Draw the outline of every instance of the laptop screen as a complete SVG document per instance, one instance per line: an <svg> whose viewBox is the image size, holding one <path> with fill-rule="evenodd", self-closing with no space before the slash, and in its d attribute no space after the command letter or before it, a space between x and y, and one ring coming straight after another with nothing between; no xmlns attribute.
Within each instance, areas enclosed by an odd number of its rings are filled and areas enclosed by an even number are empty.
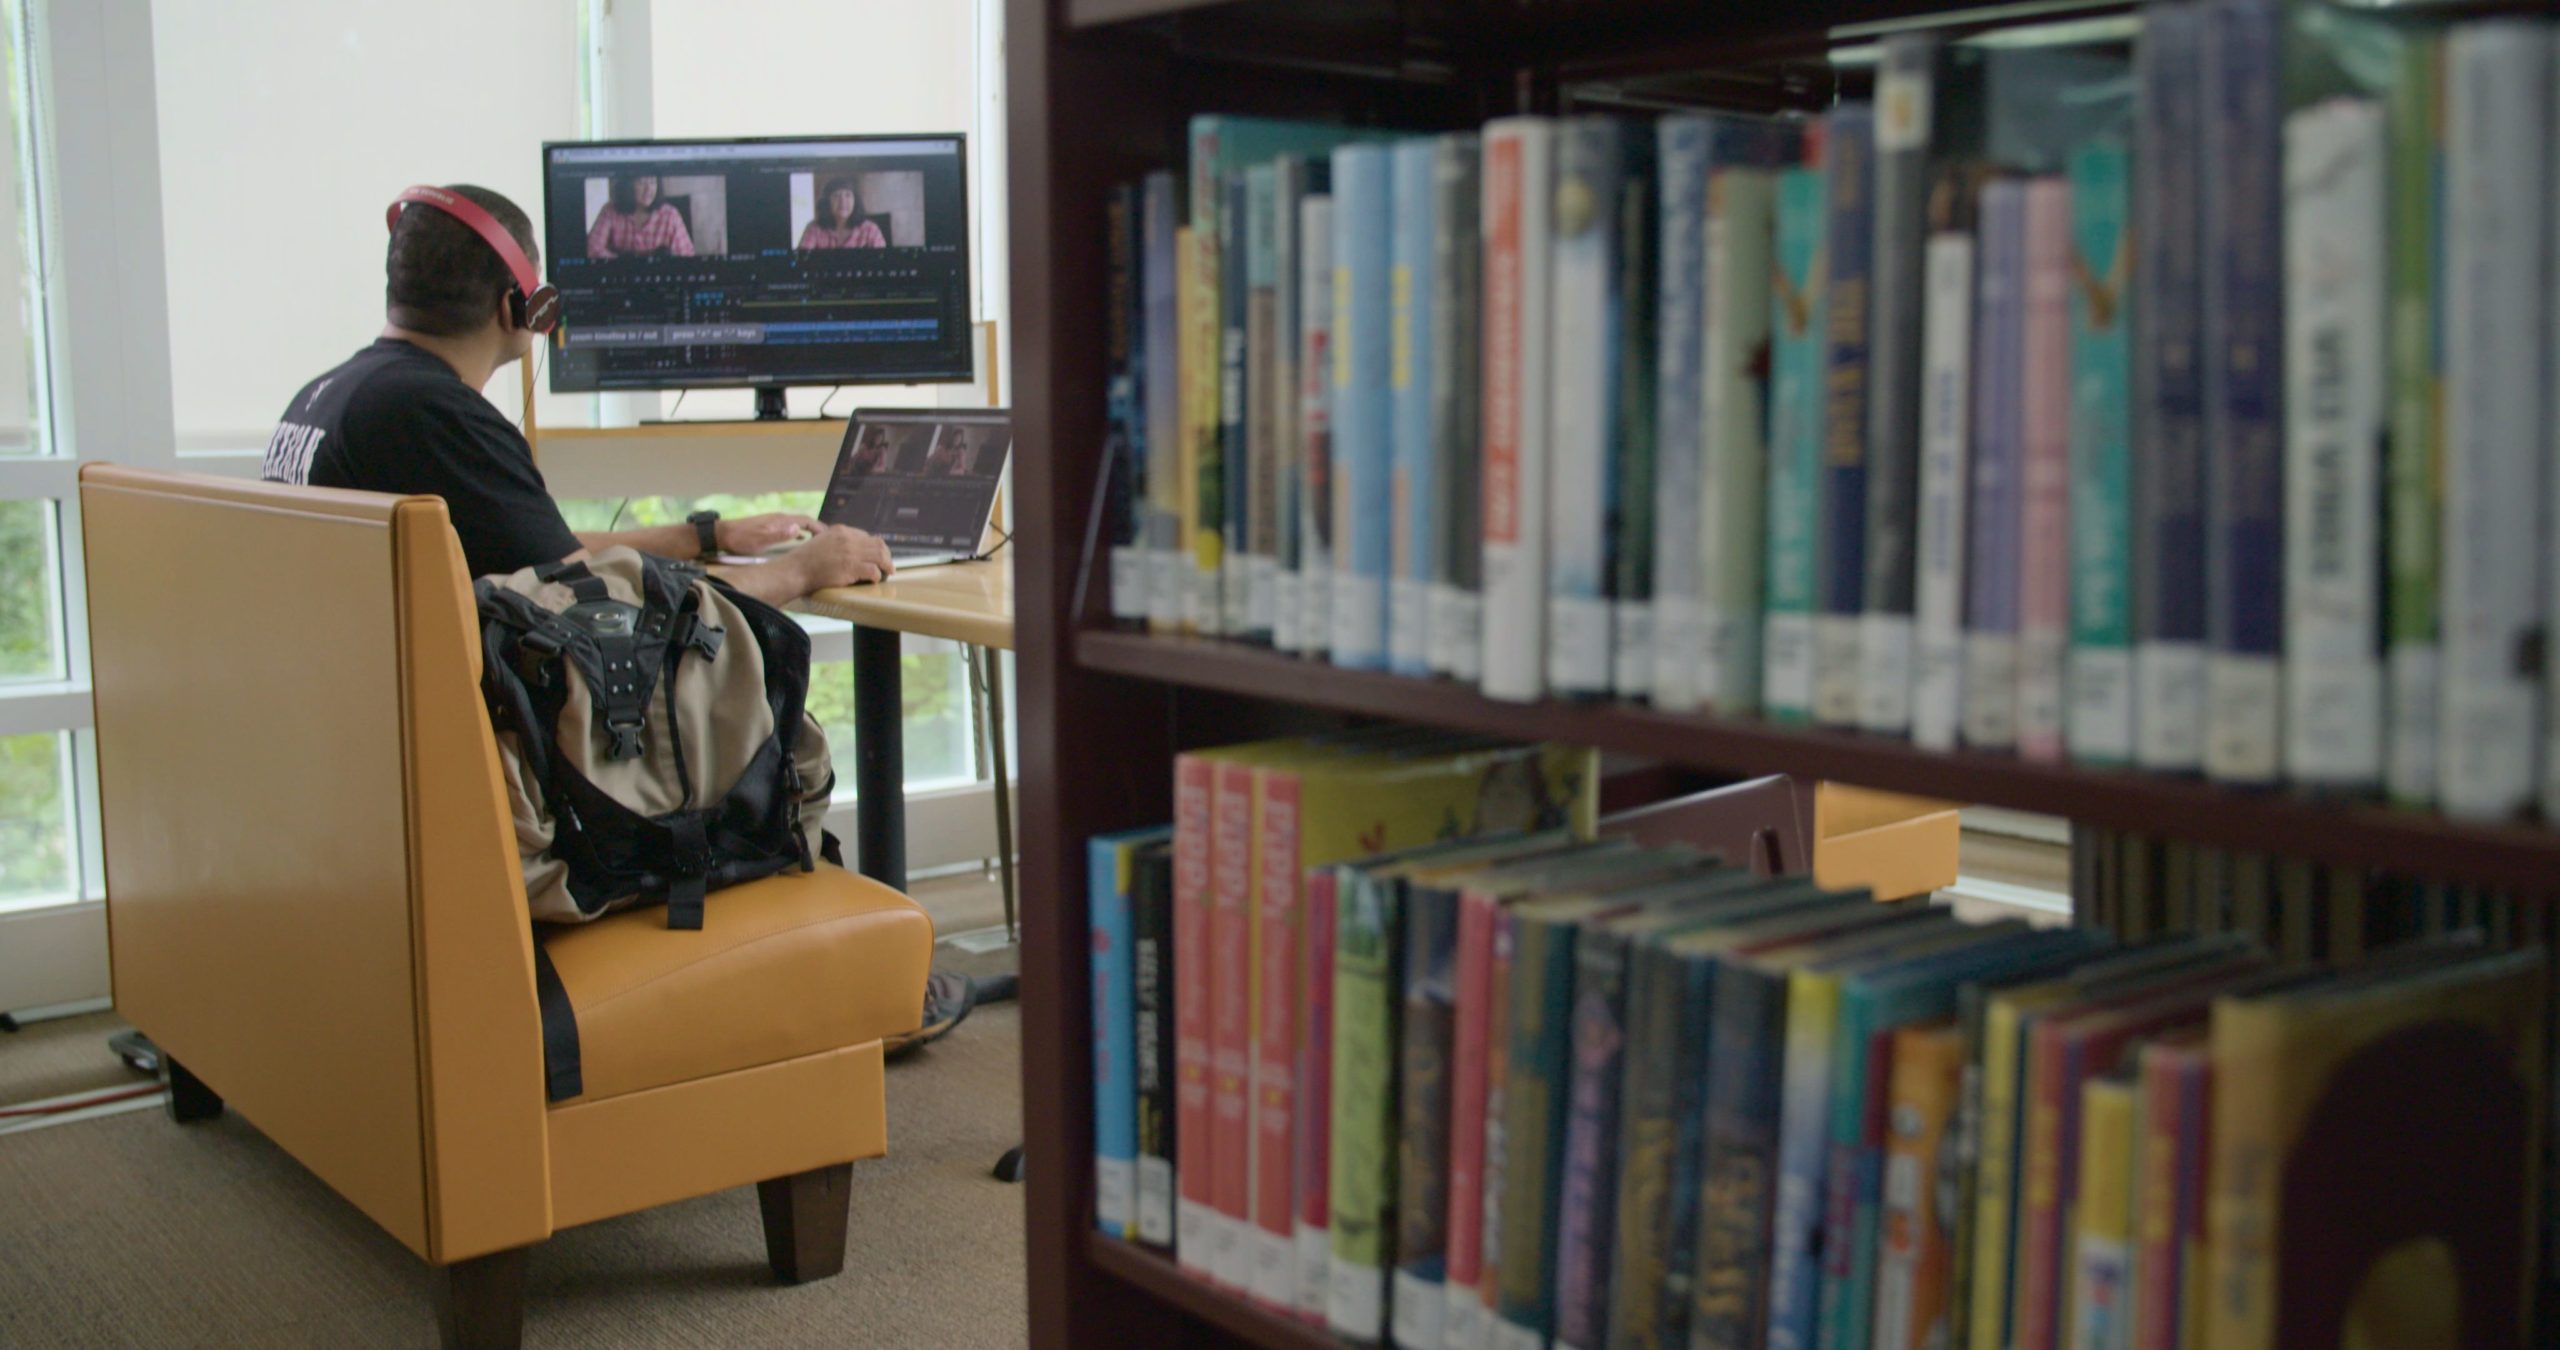
<svg viewBox="0 0 2560 1350"><path fill-rule="evenodd" d="M821 521L864 529L899 551L947 550L964 556L976 552L991 514L996 490L1009 453L1011 437L1008 415L1002 411L856 411L851 420L819 513Z"/></svg>

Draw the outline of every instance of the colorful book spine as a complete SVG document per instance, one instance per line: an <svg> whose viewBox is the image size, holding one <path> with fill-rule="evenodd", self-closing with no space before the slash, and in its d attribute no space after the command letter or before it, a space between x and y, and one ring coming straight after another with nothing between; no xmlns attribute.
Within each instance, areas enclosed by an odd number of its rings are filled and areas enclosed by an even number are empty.
<svg viewBox="0 0 2560 1350"><path fill-rule="evenodd" d="M1250 1204L1255 1150L1249 1102L1253 1058L1252 953L1254 943L1252 897L1255 882L1253 823L1254 771L1250 763L1223 759L1215 764L1211 805L1209 969L1211 1089L1209 1130L1214 1139L1212 1273L1221 1283L1240 1290L1251 1290Z"/></svg>
<svg viewBox="0 0 2560 1350"><path fill-rule="evenodd" d="M1263 389L1270 402L1270 433L1275 481L1272 499L1272 638L1277 649L1294 654L1306 651L1301 551L1305 475L1300 374L1304 250L1300 233L1308 187L1308 159L1293 153L1272 160L1273 200L1271 205L1272 315L1269 367Z"/></svg>
<svg viewBox="0 0 2560 1350"><path fill-rule="evenodd" d="M1723 715L1756 715L1762 703L1764 514L1769 500L1768 360L1773 312L1768 300L1776 223L1778 174L1769 168L1737 162L1713 170L1707 189L1705 265L1706 283L1701 414L1704 440L1697 508L1701 527L1682 547L1698 556L1697 689L1701 701Z"/></svg>
<svg viewBox="0 0 2560 1350"><path fill-rule="evenodd" d="M1615 1235L1607 1323L1612 1350L1664 1350L1686 1346L1690 1295L1695 1262L1695 1216L1703 1136L1703 1109L1713 965L1640 942L1629 954L1625 994L1624 1082L1621 1088ZM1677 1215L1689 1217L1687 1261L1680 1260Z"/></svg>
<svg viewBox="0 0 2560 1350"><path fill-rule="evenodd" d="M1183 435L1180 443L1179 564L1181 626L1186 633L1216 633L1220 616L1217 571L1223 498L1217 497L1215 507L1205 506L1204 481L1214 484L1219 450L1219 335L1217 298L1211 276L1215 232L1195 225L1184 227L1179 287L1183 337L1181 362Z"/></svg>
<svg viewBox="0 0 2560 1350"><path fill-rule="evenodd" d="M1488 1327L1481 1287L1486 1258L1485 1231L1489 1073L1496 1004L1492 993L1497 906L1491 897L1473 890L1461 892L1455 960L1455 1022L1453 1033L1445 1277L1447 1305L1443 1341L1453 1347L1480 1350Z"/></svg>
<svg viewBox="0 0 2560 1350"><path fill-rule="evenodd" d="M1178 1072L1173 1031L1174 949L1171 845L1169 839L1139 850L1133 868L1133 1050L1136 1091L1135 1229L1140 1242L1170 1250L1175 1240L1176 1137L1174 1095Z"/></svg>
<svg viewBox="0 0 2560 1350"><path fill-rule="evenodd" d="M1873 248L1875 125L1871 107L1852 103L1835 108L1824 123L1828 262L1817 602L1815 610L1814 721L1825 726L1852 727L1858 725L1862 675L1861 630L1866 572L1867 428Z"/></svg>
<svg viewBox="0 0 2560 1350"><path fill-rule="evenodd" d="M1143 450L1144 298L1140 275L1143 252L1142 184L1126 182L1114 185L1106 206L1107 283L1106 318L1106 356L1110 377L1107 399L1109 473L1105 533L1108 549L1109 611L1114 624L1126 625L1144 622L1146 597L1138 543L1144 527L1137 494L1143 491Z"/></svg>
<svg viewBox="0 0 2560 1350"><path fill-rule="evenodd" d="M1765 1344L1771 1317L1770 1246L1778 1202L1788 1007L1787 975L1738 963L1721 966L1714 979L1706 1093L1703 1179L1698 1198L1698 1245L1689 1344L1696 1350L1744 1350Z"/></svg>
<svg viewBox="0 0 2560 1350"><path fill-rule="evenodd" d="M1240 543L1243 586L1240 633L1249 640L1268 644L1275 640L1279 473L1274 368L1277 347L1278 269L1274 220L1278 202L1275 166L1267 162L1248 167L1242 174L1244 283L1243 292L1243 470L1238 480L1243 492Z"/></svg>
<svg viewBox="0 0 2560 1350"><path fill-rule="evenodd" d="M1443 498L1436 509L1428 640L1431 671L1471 684L1479 678L1483 659L1480 425L1483 411L1481 322L1483 249L1480 225L1483 194L1478 136L1463 133L1440 136L1435 144L1436 233L1431 312L1431 389L1435 480Z"/></svg>
<svg viewBox="0 0 2560 1350"><path fill-rule="evenodd" d="M2517 560L2544 555L2545 466L2544 309L2550 302L2544 261L2551 149L2551 46L2547 30L2531 23L2483 23L2459 27L2448 40L2445 222L2443 680L2439 797L2447 814L2480 819L2511 816L2533 801L2541 693L2536 675L2546 578Z"/></svg>
<svg viewBox="0 0 2560 1350"><path fill-rule="evenodd" d="M1484 129L1484 317L1483 510L1484 650L1481 690L1490 698L1533 701L1545 693L1547 635L1547 477L1549 470L1549 361L1552 344L1550 270L1555 127L1547 118L1496 119Z"/></svg>
<svg viewBox="0 0 2560 1350"><path fill-rule="evenodd" d="M1621 699L1640 700L1650 696L1654 664L1654 514L1657 502L1655 396L1656 298L1660 257L1654 194L1657 186L1654 137L1630 126L1621 140L1625 161L1614 219L1617 231L1614 312L1616 324L1614 472L1610 513L1611 676L1613 692Z"/></svg>
<svg viewBox="0 0 2560 1350"><path fill-rule="evenodd" d="M2383 539L2383 444L2386 426L2386 132L2382 105L2370 100L2338 98L2291 114L2285 128L2286 501L2284 598L2285 770L2291 782L2319 788L2361 791L2381 786L2384 758Z"/></svg>
<svg viewBox="0 0 2560 1350"><path fill-rule="evenodd" d="M1926 749L1949 750L1957 745L1963 710L1965 552L1967 548L1976 254L1972 223L1974 190L1967 173L1942 174L1933 189L1924 281L1920 465L1911 732L1914 743Z"/></svg>
<svg viewBox="0 0 2560 1350"><path fill-rule="evenodd" d="M1702 705L1698 638L1700 554L1708 547L1700 516L1706 273L1707 200L1714 120L1704 115L1674 114L1656 123L1660 262L1656 314L1655 472L1660 498L1654 510L1654 668L1650 696L1656 706L1673 711L1694 711Z"/></svg>
<svg viewBox="0 0 2560 1350"><path fill-rule="evenodd" d="M2071 537L2070 486L2071 353L2069 319L2071 206L2069 182L2058 175L2029 179L2025 188L2026 281L2020 399L2022 512L2018 552L2020 589L2018 637L2017 738L2019 753L2030 759L2054 761L2063 757L2065 668L2070 632Z"/></svg>
<svg viewBox="0 0 2560 1350"><path fill-rule="evenodd" d="M1256 771L1253 829L1257 837L1253 916L1255 1016L1250 1084L1252 1159L1249 1202L1250 1288L1257 1300L1285 1312L1295 1307L1297 1294L1297 1199L1294 1185L1297 1076L1303 926L1300 787L1298 774L1285 771Z"/></svg>
<svg viewBox="0 0 2560 1350"><path fill-rule="evenodd" d="M2207 11L2203 64L2206 105L2202 142L2207 247L2204 270L2208 648L2205 771L2217 781L2241 785L2272 784L2281 770L2284 458L2280 40L2281 0L2220 0Z"/></svg>
<svg viewBox="0 0 2560 1350"><path fill-rule="evenodd" d="M2445 151L2441 36L2412 35L2402 47L2386 116L2390 143L2389 270L2391 403L2388 456L2388 748L2385 779L2393 801L2425 807L2435 801L2440 703L2440 621L2442 377L2438 263L2442 231L2442 161Z"/></svg>
<svg viewBox="0 0 2560 1350"><path fill-rule="evenodd" d="M1509 1003L1518 932L1506 913L1496 910L1492 920L1491 962L1485 996L1489 1034L1485 1049L1485 1124L1481 1176L1479 1266L1473 1324L1461 1319L1466 1309L1452 1303L1451 1335L1459 1345L1502 1346L1507 1338L1499 1321L1502 1246L1509 1159L1507 1100L1510 1087Z"/></svg>
<svg viewBox="0 0 2560 1350"><path fill-rule="evenodd" d="M1826 344L1830 269L1826 259L1825 176L1819 167L1807 166L1780 173L1771 290L1772 370L1770 414L1763 703L1770 718L1783 723L1804 723L1813 717L1815 666L1814 614L1818 590L1822 511Z"/></svg>
<svg viewBox="0 0 2560 1350"><path fill-rule="evenodd" d="M2211 1072L2201 1041L2153 1041L2138 1052L2140 1111L2138 1229L2131 1350L2181 1350L2202 1345L2205 1260L2205 1176Z"/></svg>
<svg viewBox="0 0 2560 1350"><path fill-rule="evenodd" d="M1175 761L1174 1002L1177 1076L1175 1137L1179 1144L1176 1252L1181 1268L1203 1276L1213 1274L1217 1206L1213 1185L1219 1141L1212 1129L1213 1020L1211 1014L1212 851L1214 763L1198 755L1181 755Z"/></svg>
<svg viewBox="0 0 2560 1350"><path fill-rule="evenodd" d="M1969 748L2013 750L2018 740L2018 637L2022 594L2021 539L2024 522L2023 394L2027 273L2026 185L2021 179L1995 178L1981 192L1970 496L1961 737Z"/></svg>
<svg viewBox="0 0 2560 1350"><path fill-rule="evenodd" d="M1498 1321L1493 1334L1497 1350L1545 1344L1555 1331L1557 1237L1570 1083L1574 929L1570 924L1526 921L1515 911L1505 911L1499 922L1513 934L1509 979L1501 1188Z"/></svg>
<svg viewBox="0 0 2560 1350"><path fill-rule="evenodd" d="M1628 940L1596 925L1583 931L1576 943L1575 974L1570 1007L1568 1088L1557 1218L1555 1345L1561 1350L1606 1347L1609 1343L1609 1278L1617 1257L1615 1248L1619 1131L1627 1033Z"/></svg>
<svg viewBox="0 0 2560 1350"><path fill-rule="evenodd" d="M1334 999L1338 922L1338 882L1333 867L1311 868L1303 879L1304 943L1302 1013L1293 1131L1297 1274L1295 1310L1301 1320L1323 1325L1328 1315L1332 1270L1330 1164L1331 1080L1334 1049Z"/></svg>
<svg viewBox="0 0 2560 1350"><path fill-rule="evenodd" d="M2132 384L2137 433L2135 637L2136 763L2152 771L2193 773L2202 767L2205 714L2205 589L2202 184L2203 162L2202 9L2180 0L2148 6L2137 46L2132 212L2141 302L2132 306Z"/></svg>
<svg viewBox="0 0 2560 1350"><path fill-rule="evenodd" d="M2092 1078L2082 1089L2079 1206L2070 1239L2073 1244L2072 1328L2066 1345L2094 1350L2121 1350L2129 1344L2131 1326L2135 1151L2133 1082L2128 1078Z"/></svg>
<svg viewBox="0 0 2560 1350"><path fill-rule="evenodd" d="M1335 1333L1363 1343L1377 1343L1387 1336L1389 1273L1393 1260L1392 1224L1397 1174L1396 1068L1402 932L1397 888L1351 866L1339 867L1330 1163L1332 1267L1326 1325Z"/></svg>
<svg viewBox="0 0 2560 1350"><path fill-rule="evenodd" d="M1801 969L1789 975L1778 1147L1776 1208L1770 1236L1768 1350L1810 1350L1818 1330L1821 1279L1819 1244L1826 1187L1832 1056L1839 1002L1838 977Z"/></svg>
<svg viewBox="0 0 2560 1350"><path fill-rule="evenodd" d="M1336 528L1331 605L1331 660L1336 666L1382 670L1387 664L1387 590L1393 529L1390 384L1393 352L1390 265L1393 213L1389 150L1374 144L1337 148L1332 161L1334 253L1333 355L1334 519Z"/></svg>
<svg viewBox="0 0 2560 1350"><path fill-rule="evenodd" d="M1179 445L1183 436L1181 342L1177 259L1181 253L1176 222L1178 189L1170 173L1148 174L1142 189L1143 287L1145 311L1143 338L1145 368L1142 383L1146 445L1153 451L1140 461L1143 483L1144 547L1141 561L1146 623L1152 632L1178 632L1181 615L1181 490Z"/></svg>
<svg viewBox="0 0 2560 1350"><path fill-rule="evenodd" d="M2133 240L2128 226L2130 157L2122 142L2102 139L2075 150L2069 161L2071 232L2069 311L2070 337L2069 647L2065 675L2067 749L2075 761L2113 765L2131 761L2136 737L2133 660L2133 518L2129 314L2135 291Z"/></svg>
<svg viewBox="0 0 2560 1350"><path fill-rule="evenodd" d="M1616 508L1618 419L1617 368L1622 357L1616 300L1619 253L1618 210L1628 132L1614 117L1569 118L1557 127L1552 222L1551 438L1548 483L1548 608L1547 683L1556 694L1570 697L1608 694L1612 688L1611 518Z"/></svg>
<svg viewBox="0 0 2560 1350"><path fill-rule="evenodd" d="M1960 1029L1950 1023L1896 1030L1891 1057L1889 1140L1883 1184L1873 1343L1875 1350L1932 1350L1952 1344L1948 1298L1951 1273L1951 1214L1945 1181L1955 1173L1955 1119L1965 1046Z"/></svg>
<svg viewBox="0 0 2560 1350"><path fill-rule="evenodd" d="M1391 1326L1394 1343L1405 1350L1436 1350L1444 1344L1448 1299L1446 1288L1456 999L1459 892L1409 883L1405 890L1401 1049L1397 1080L1400 1147L1397 1162L1395 1272L1392 1285Z"/></svg>
<svg viewBox="0 0 2560 1350"><path fill-rule="evenodd" d="M1211 293L1216 307L1218 413L1216 454L1203 453L1200 483L1202 520L1216 519L1217 549L1213 582L1216 616L1212 632L1239 637L1247 636L1250 562L1247 552L1252 480L1249 445L1247 319L1250 273L1247 243L1249 208L1245 169L1240 166L1220 172L1215 241L1217 285Z"/></svg>
<svg viewBox="0 0 2560 1350"><path fill-rule="evenodd" d="M1430 676L1429 612L1436 517L1442 506L1433 418L1431 309L1438 255L1436 141L1419 137L1398 143L1389 150L1393 228L1389 272L1390 532L1387 629L1389 667L1399 675Z"/></svg>
<svg viewBox="0 0 2560 1350"><path fill-rule="evenodd" d="M1922 394L1926 214L1936 83L1945 40L1934 32L1910 32L1886 38L1877 72L1874 169L1873 280L1866 428L1865 575L1859 647L1861 664L1858 724L1867 731L1900 736L1910 729L1913 680Z"/></svg>
<svg viewBox="0 0 2560 1350"><path fill-rule="evenodd" d="M1135 1206L1136 1092L1134 1065L1134 975L1127 851L1136 841L1101 835L1088 843L1088 908L1094 1077L1096 1220L1098 1229L1115 1237L1130 1237Z"/></svg>
<svg viewBox="0 0 2560 1350"><path fill-rule="evenodd" d="M1299 412L1300 462L1302 479L1300 530L1301 652L1321 657L1330 651L1333 542L1333 234L1332 199L1328 192L1312 189L1300 205ZM1310 161L1310 183L1331 181L1329 161Z"/></svg>

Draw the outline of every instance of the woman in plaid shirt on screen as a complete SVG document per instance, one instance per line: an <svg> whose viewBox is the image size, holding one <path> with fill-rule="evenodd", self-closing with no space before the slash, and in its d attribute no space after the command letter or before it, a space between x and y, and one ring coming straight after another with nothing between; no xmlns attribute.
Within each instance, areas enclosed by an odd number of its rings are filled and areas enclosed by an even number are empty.
<svg viewBox="0 0 2560 1350"><path fill-rule="evenodd" d="M611 179L608 203L597 216L586 238L586 255L590 260L661 254L689 257L696 253L683 216L672 206L659 200L660 182L655 175L616 175Z"/></svg>

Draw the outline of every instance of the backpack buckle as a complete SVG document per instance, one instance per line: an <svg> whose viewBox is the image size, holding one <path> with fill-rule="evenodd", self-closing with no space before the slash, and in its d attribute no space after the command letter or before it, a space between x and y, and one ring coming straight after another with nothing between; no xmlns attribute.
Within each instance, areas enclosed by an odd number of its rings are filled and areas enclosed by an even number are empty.
<svg viewBox="0 0 2560 1350"><path fill-rule="evenodd" d="M646 724L644 719L635 717L625 718L608 716L606 728L612 733L613 741L608 753L608 759L618 761L639 758L643 752L639 734Z"/></svg>

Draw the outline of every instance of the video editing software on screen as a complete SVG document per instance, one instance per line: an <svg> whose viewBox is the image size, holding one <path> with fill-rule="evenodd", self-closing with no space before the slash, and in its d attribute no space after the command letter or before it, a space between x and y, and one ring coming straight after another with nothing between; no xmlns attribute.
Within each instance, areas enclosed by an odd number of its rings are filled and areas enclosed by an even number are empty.
<svg viewBox="0 0 2560 1350"><path fill-rule="evenodd" d="M970 379L973 374L963 139L954 134L817 140L558 144L546 145L546 269L563 296L563 320L549 361L553 391Z"/></svg>

